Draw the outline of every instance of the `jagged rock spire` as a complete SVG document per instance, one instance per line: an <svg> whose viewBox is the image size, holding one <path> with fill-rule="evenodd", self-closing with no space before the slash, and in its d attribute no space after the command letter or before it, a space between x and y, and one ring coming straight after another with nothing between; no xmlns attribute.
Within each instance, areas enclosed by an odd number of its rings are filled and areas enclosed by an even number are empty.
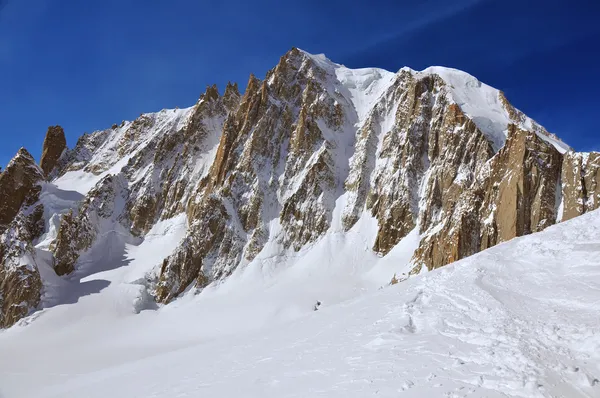
<svg viewBox="0 0 600 398"><path fill-rule="evenodd" d="M239 95L238 83L237 82L233 83L229 81L226 86L225 92L224 96L231 95Z"/></svg>
<svg viewBox="0 0 600 398"><path fill-rule="evenodd" d="M217 100L220 96L216 84L211 85L213 86L207 86L205 93L202 94L200 98L202 100L208 101Z"/></svg>
<svg viewBox="0 0 600 398"><path fill-rule="evenodd" d="M228 111L230 111L238 106L241 98L238 87L237 83L228 82L223 96L223 100L224 104Z"/></svg>
<svg viewBox="0 0 600 398"><path fill-rule="evenodd" d="M141 238L158 223L185 212L189 223L187 235L169 257L156 260L156 299L168 303L192 284L200 287L231 274L239 266L252 261L270 241L283 250L301 250L330 232L347 233L366 214L378 223L368 243L377 254L386 255L413 231L420 240L412 260L415 273L421 268L435 269L517 236L538 231L554 223L597 208L600 203L600 154L565 154L551 144L554 138L509 103L505 96L459 71L435 68L417 72L404 67L398 74L372 68L354 72L325 58L292 47L262 81L251 74L242 97L237 84L228 82L221 97L216 85L208 86L194 107L177 111L167 110L142 116L132 123L82 136L75 148L61 158L63 130L57 126L49 130L40 169L23 149L0 177L0 207L13 198L15 189L31 188L8 211L9 232L20 217L30 214L22 204L35 198L36 181L57 176L61 170L93 174L104 179L87 192L78 209L64 215L51 249L57 274L74 272L79 257L103 235L99 227L105 224ZM470 103L499 115L492 132L465 107ZM36 289L29 300L13 295L11 306L24 301L35 307ZM457 100L466 91L486 101ZM116 164L126 159L127 165L117 170ZM100 177L105 171L113 176Z"/></svg>
<svg viewBox="0 0 600 398"><path fill-rule="evenodd" d="M49 127L44 141L42 154L40 162L40 166L46 176L48 176L54 169L57 165L60 158L67 146L64 130L60 125Z"/></svg>
<svg viewBox="0 0 600 398"><path fill-rule="evenodd" d="M33 157L25 148L21 148L3 173L0 174L0 328L11 326L21 318L27 315L30 309L36 307L40 301L42 284L37 267L32 263L34 256L31 254L34 250L32 242L44 232L44 206L38 203L41 190L39 183L45 179L42 171L37 165Z"/></svg>
<svg viewBox="0 0 600 398"><path fill-rule="evenodd" d="M10 162L5 171L0 174L0 233L4 231L10 223L17 215L22 205L26 202L31 204L38 199L33 194L38 183L44 179L43 171L37 166L34 158L25 148L21 148Z"/></svg>

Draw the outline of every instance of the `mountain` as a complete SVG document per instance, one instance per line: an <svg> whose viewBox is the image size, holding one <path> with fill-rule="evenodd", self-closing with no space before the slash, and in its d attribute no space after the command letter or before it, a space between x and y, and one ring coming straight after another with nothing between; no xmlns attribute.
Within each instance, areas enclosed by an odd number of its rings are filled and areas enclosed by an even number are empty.
<svg viewBox="0 0 600 398"><path fill-rule="evenodd" d="M600 390L600 328L598 324L598 292L600 288L600 211L594 211L540 232L506 242L450 265L385 288L365 293L366 278L358 293L347 291L359 278L350 274L394 266L393 262L371 266L359 236L327 235L290 267L271 269L250 265L219 286L210 286L197 295L188 294L159 310L136 311L151 303L138 294L141 286L124 282L136 277L131 273L162 251L173 250L184 234L179 222L160 222L139 246L131 246L126 256L133 260L126 266L84 277L76 304L65 304L37 312L17 326L0 333L0 394L5 397L72 398L205 396L212 397L396 397L598 397ZM101 293L82 295L82 290L91 293L105 286ZM396 247L388 256L396 256Z"/></svg>
<svg viewBox="0 0 600 398"><path fill-rule="evenodd" d="M209 87L193 107L151 113L81 137L74 148L68 150L62 127L49 128L40 166L22 149L0 176L0 256L0 327L8 327L35 311L75 303L87 295L110 292L116 279L92 279L94 274L119 273L118 283L134 290L132 305L137 312L171 302L191 290L199 292L249 268L285 269L314 256L318 247L329 245L330 259L314 261L344 264L351 254L378 271L377 284L395 282L441 267L514 238L532 233L598 208L600 201L600 153L578 153L511 105L503 93L458 70L433 66L420 72L405 68L395 73L373 68L351 70L324 57L292 48L262 81L251 74L243 96L235 84L228 84L221 96L215 86Z"/></svg>

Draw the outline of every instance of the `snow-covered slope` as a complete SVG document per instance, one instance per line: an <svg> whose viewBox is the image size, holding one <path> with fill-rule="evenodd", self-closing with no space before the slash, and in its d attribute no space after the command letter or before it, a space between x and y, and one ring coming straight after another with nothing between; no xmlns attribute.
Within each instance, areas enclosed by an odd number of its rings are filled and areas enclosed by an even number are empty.
<svg viewBox="0 0 600 398"><path fill-rule="evenodd" d="M58 188L68 190L73 189L85 195L103 178L109 175L119 173L131 159L158 137L172 133L182 128L188 123L194 108L190 107L185 109L165 110L158 112L141 115L144 121L152 126L148 129L136 129L135 122L123 122L120 126L105 130L94 132L88 140L94 143L94 145L81 145L75 150L73 163L68 171L53 182Z"/></svg>
<svg viewBox="0 0 600 398"><path fill-rule="evenodd" d="M80 297L79 303L42 312L26 327L16 327L0 333L0 392L5 397L171 397L175 396L248 397L279 397L319 396L336 397L392 396L423 397L597 397L600 393L600 331L597 308L600 279L600 212L596 211L530 236L517 239L425 275L339 303L333 292L354 288L351 275L363 266L358 237L343 249L335 239L317 247L293 267L275 272L264 262L197 296L190 296L160 310L138 312L124 297L136 297L135 284L127 291L116 281L125 281L123 268L91 276L88 281L111 280L111 285L99 293ZM155 232L175 237L164 225ZM312 304L323 301L318 311L313 311ZM333 265L348 260L344 267Z"/></svg>
<svg viewBox="0 0 600 398"><path fill-rule="evenodd" d="M45 171L23 149L0 178L0 326L13 327L0 332L0 396L274 396L364 396L370 394L428 396L593 396L596 392L598 334L591 316L598 279L594 266L599 251L593 237L600 227L598 212L548 230L551 225L590 212L600 206L600 153L578 154L511 105L501 92L453 69L434 67L418 72L405 67L396 74L375 68L353 70L316 55L292 48L262 81L251 75L243 96L232 83L222 93L210 86L193 107L142 114L138 119L82 136L74 149L64 149L62 128L54 127L44 146L54 150ZM501 244L514 238L545 230L543 234Z"/></svg>
<svg viewBox="0 0 600 398"><path fill-rule="evenodd" d="M331 81L336 82L334 89L340 90L344 96L350 99L358 117L358 124L361 124L372 110L376 103L393 82L395 78L395 74L380 68L373 68L351 69L331 61L323 54L313 55L301 50L303 54L308 57L331 76Z"/></svg>

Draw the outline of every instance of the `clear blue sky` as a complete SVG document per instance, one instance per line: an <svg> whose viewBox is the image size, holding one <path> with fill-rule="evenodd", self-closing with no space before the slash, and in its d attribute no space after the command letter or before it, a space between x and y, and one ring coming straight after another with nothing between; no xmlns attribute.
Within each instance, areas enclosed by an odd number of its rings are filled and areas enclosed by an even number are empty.
<svg viewBox="0 0 600 398"><path fill-rule="evenodd" d="M314 53L324 53L333 60L351 67L377 66L394 71L406 65L419 70L434 64L464 69L486 83L505 91L511 102L578 150L600 150L600 2L596 0L379 0L359 1L339 0L279 1L108 0L100 1L66 0L0 0L0 165L4 166L20 146L25 146L38 158L47 126L59 124L65 128L70 147L82 133L108 127L124 119L131 120L143 112L192 105L207 85L215 83L222 89L228 80L239 82L242 90L251 72L262 77L290 47L295 46Z"/></svg>

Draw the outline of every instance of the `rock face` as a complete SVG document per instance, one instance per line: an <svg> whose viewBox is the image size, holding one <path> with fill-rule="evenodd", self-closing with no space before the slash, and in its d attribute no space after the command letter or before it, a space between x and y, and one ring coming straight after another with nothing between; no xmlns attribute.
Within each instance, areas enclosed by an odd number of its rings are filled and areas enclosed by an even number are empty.
<svg viewBox="0 0 600 398"><path fill-rule="evenodd" d="M600 153L578 154L510 104L505 95L461 71L436 67L419 72L404 67L397 74L378 69L352 70L294 48L283 56L262 82L251 74L242 97L236 84L228 84L222 95L215 86L209 86L193 107L140 115L136 120L82 136L74 148L65 150L63 129L51 128L45 142L41 171L28 156L19 169L11 165L0 177L0 227L5 241L2 273L4 324L9 326L38 304L42 282L37 271L35 239L45 232L55 273L63 276L77 271L87 253L107 246L117 253L111 242L134 244L146 238L159 223L177 216L187 217L187 233L176 249L157 260L145 283L160 303L168 303L189 288L202 288L253 262L265 247L281 256L307 249L329 233L350 233L364 221L377 225L369 244L377 255L386 256L411 233L419 236L412 259L413 273L438 268L518 236L532 233L600 207ZM62 186L74 187L84 198L67 210L44 209L39 200L47 191ZM59 221L52 231L43 216L47 217ZM19 273L6 273L18 263ZM47 176L51 184L36 185Z"/></svg>
<svg viewBox="0 0 600 398"><path fill-rule="evenodd" d="M42 154L40 162L40 166L46 176L50 176L59 163L61 157L67 147L67 144L63 128L57 125L49 127L44 141Z"/></svg>
<svg viewBox="0 0 600 398"><path fill-rule="evenodd" d="M519 236L540 231L553 224L557 217L557 192L561 189L558 185L562 163L562 156L553 146L540 139L536 134L518 129L514 125L510 125L506 144L490 164L490 175L485 182L482 218L487 221L482 232L481 250Z"/></svg>
<svg viewBox="0 0 600 398"><path fill-rule="evenodd" d="M75 215L72 210L62 217L56 238L51 248L55 256L54 268L57 275L63 275L71 273L75 270L75 264L81 253L90 248L101 231L103 226L110 225L110 230L116 230L121 226L119 221L121 215L118 202L128 194L125 182L117 176L109 175L101 180L88 194Z"/></svg>
<svg viewBox="0 0 600 398"><path fill-rule="evenodd" d="M30 310L38 305L40 300L42 285L36 262L36 254L32 242L42 234L45 228L43 216L44 208L38 201L41 189L40 183L44 180L43 172L36 164L32 156L22 148L11 161L6 169L0 176L0 311L0 328L9 326L28 314Z"/></svg>
<svg viewBox="0 0 600 398"><path fill-rule="evenodd" d="M292 50L282 58L276 68L267 74L266 80L262 82L251 75L239 108L227 117L214 161L207 176L201 181L187 209L190 231L181 248L163 262L157 292L158 301L168 302L193 283L201 287L211 281L229 275L240 262L247 263L262 249L269 237L268 225L276 218L281 219L282 233L277 237L285 247L297 250L322 236L330 226L335 195L342 190L343 179L336 176L336 168L347 168L337 154L344 149L341 145L341 136L345 128L351 129L350 123L344 119L344 107L350 108L349 101L324 85L328 72L309 60L300 50Z"/></svg>
<svg viewBox="0 0 600 398"><path fill-rule="evenodd" d="M576 153L570 152L564 156L562 171L562 193L563 199L561 220L565 221L600 207L600 153Z"/></svg>
<svg viewBox="0 0 600 398"><path fill-rule="evenodd" d="M511 124L508 129L508 136L505 144L497 154L491 157L489 161L480 164L483 169L469 176L470 184L459 178L459 186L451 185L429 191L438 193L444 205L446 196L438 192L458 193L458 196L450 196L450 205L442 206L442 223L435 226L435 233L429 233L425 230L421 229L425 237L415 255L416 271L420 271L420 266L424 265L430 270L450 263L518 236L540 231L556 222L557 192L562 160L561 154L555 147L539 138L535 133L522 130Z"/></svg>
<svg viewBox="0 0 600 398"><path fill-rule="evenodd" d="M23 205L31 205L37 201L40 188L38 184L44 179L43 173L36 164L32 156L22 147L17 154L10 162L5 171L0 174L0 233L5 231L18 214Z"/></svg>

